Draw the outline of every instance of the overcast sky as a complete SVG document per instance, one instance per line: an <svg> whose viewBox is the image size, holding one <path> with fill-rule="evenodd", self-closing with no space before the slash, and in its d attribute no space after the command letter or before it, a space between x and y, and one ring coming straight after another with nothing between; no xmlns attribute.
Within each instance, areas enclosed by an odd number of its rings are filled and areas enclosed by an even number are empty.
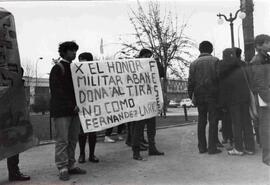
<svg viewBox="0 0 270 185"><path fill-rule="evenodd" d="M38 75L43 77L51 70L51 59L58 57L57 49L60 42L68 40L75 40L80 47L78 53L86 51L92 52L95 56L99 55L100 41L102 37L104 41L104 53L107 55L114 55L120 47L118 37L126 37L134 31L129 21L130 8L136 9L137 5L136 0L130 1L120 1L45 1L33 2L21 1L10 2L4 1L0 2L0 6L11 12L15 18L18 42L22 63L35 63L40 56L44 59L38 63ZM201 0L180 0L176 1L160 0L161 7L161 11L167 10L171 10L179 16L179 24L187 20L188 26L184 33L198 43L204 40L209 40L214 44L216 56L220 57L223 49L231 46L229 22L224 22L222 26L217 24L217 14L222 13L228 16L231 11L233 13L240 8L240 0L221 0L217 1ZM270 34L270 0L254 0L254 29L255 35L263 33ZM240 47L243 47L242 39L241 19L234 20L235 43L238 47L238 27L240 38ZM147 1L141 1L143 6L147 5Z"/></svg>

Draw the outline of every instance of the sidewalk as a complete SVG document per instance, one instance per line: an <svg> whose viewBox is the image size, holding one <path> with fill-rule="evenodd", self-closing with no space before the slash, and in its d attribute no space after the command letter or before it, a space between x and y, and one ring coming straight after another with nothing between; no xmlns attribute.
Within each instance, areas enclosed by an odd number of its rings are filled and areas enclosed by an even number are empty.
<svg viewBox="0 0 270 185"><path fill-rule="evenodd" d="M100 158L101 162L96 164L87 162L79 166L88 170L87 175L77 176L72 176L70 181L65 182L58 180L57 171L54 162L54 144L35 147L19 155L21 160L20 165L22 172L31 176L31 181L27 182L8 183L7 178L6 160L0 161L0 184L33 185L126 185L164 185L226 185L270 185L270 168L261 162L261 150L257 148L257 153L253 156L228 156L224 148L222 153L217 155L199 154L197 148L196 124L188 126L176 127L157 130L157 146L160 150L165 152L165 156L148 156L146 151L141 154L149 160L145 161L136 161L132 159L132 153L130 148L125 145L123 141L115 143L107 143L97 142L96 155ZM78 149L76 153L78 156Z"/></svg>

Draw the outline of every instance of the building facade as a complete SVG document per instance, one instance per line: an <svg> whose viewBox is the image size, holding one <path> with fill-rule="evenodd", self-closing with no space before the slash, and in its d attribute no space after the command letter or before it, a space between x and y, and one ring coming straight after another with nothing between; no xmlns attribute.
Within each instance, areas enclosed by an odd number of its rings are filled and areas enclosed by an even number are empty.
<svg viewBox="0 0 270 185"><path fill-rule="evenodd" d="M45 99L48 103L50 98L49 83L49 79L47 78L42 78L24 77L25 83L26 94L28 103L30 106L36 103L37 99L43 97L41 98ZM175 80L169 79L168 82L167 90L167 94L168 100L174 100L178 103L181 99L189 97L188 96L187 91L187 81L183 80Z"/></svg>

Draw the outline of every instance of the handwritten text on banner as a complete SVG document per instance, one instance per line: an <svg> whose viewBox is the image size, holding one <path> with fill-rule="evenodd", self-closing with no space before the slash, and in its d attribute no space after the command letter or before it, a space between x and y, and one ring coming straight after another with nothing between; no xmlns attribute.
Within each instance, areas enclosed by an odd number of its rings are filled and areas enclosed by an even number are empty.
<svg viewBox="0 0 270 185"><path fill-rule="evenodd" d="M150 118L157 115L163 104L163 99L157 65L154 59L129 59L125 60L114 60L102 61L80 62L75 62L71 64L71 69L77 104L80 110L79 115L84 132L90 132L103 130L123 123Z"/></svg>

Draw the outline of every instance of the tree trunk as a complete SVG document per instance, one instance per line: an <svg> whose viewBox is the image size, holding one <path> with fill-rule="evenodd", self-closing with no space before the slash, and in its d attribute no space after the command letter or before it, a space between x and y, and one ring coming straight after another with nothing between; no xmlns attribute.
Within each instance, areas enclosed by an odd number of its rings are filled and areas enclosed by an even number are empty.
<svg viewBox="0 0 270 185"><path fill-rule="evenodd" d="M163 90L163 97L164 103L163 112L166 117L166 115L168 102L167 93L167 84L168 86L167 80L168 82L167 77L167 66L165 66L164 69L164 73L163 84L163 88L162 86Z"/></svg>
<svg viewBox="0 0 270 185"><path fill-rule="evenodd" d="M253 5L253 0L240 0L241 6L241 7L244 11L246 14L246 15L245 19L242 20L242 24L244 40L244 49L245 61L250 62L252 58L255 54L254 45L254 29L253 18L253 14L254 8L253 10L254 3Z"/></svg>

